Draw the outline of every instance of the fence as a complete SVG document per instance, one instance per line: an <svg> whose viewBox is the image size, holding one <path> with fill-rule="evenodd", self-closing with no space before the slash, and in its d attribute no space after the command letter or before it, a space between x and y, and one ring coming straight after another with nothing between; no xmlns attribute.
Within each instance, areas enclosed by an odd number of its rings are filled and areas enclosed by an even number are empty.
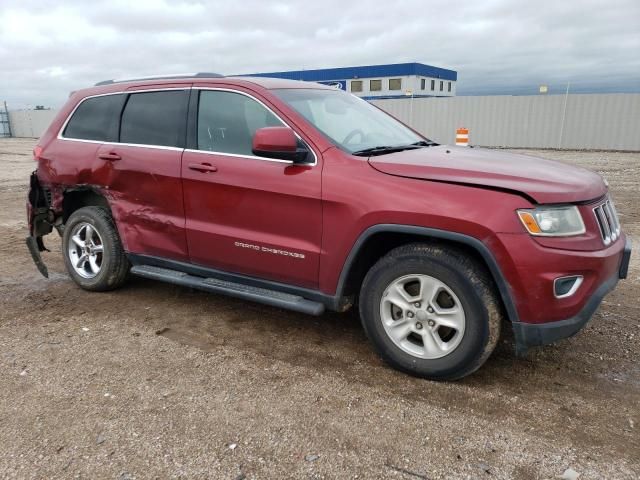
<svg viewBox="0 0 640 480"><path fill-rule="evenodd" d="M397 117L428 137L440 143L453 144L457 127L469 128L469 144L474 145L501 147L624 150L640 151L640 94L572 94L567 96L561 95L454 97L446 98L416 98L377 100L371 102ZM9 112L12 134L16 137L39 137L56 114L55 110L22 110Z"/></svg>
<svg viewBox="0 0 640 480"><path fill-rule="evenodd" d="M11 137L12 135L11 129L11 125L9 121L9 116L6 101L0 107L0 137Z"/></svg>
<svg viewBox="0 0 640 480"><path fill-rule="evenodd" d="M376 105L400 119L428 137L440 143L453 144L457 127L469 128L469 144L474 145L498 147L624 150L640 150L640 94L572 94L567 95L453 97L449 98L413 98L371 101Z"/></svg>

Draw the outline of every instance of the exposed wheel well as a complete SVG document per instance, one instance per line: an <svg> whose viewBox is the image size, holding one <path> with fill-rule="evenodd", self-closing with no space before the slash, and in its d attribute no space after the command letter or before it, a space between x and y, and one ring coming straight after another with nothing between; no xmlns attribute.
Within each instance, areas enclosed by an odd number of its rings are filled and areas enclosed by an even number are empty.
<svg viewBox="0 0 640 480"><path fill-rule="evenodd" d="M357 299L362 282L369 269L381 258L395 248L412 243L423 243L445 247L471 259L481 268L485 269L495 288L497 287L493 273L480 253L474 248L462 242L425 235L401 232L383 231L369 236L363 243L350 267L343 286L342 296Z"/></svg>
<svg viewBox="0 0 640 480"><path fill-rule="evenodd" d="M75 189L64 192L63 201L63 216L62 220L65 224L69 217L77 210L83 207L90 206L98 206L103 207L110 211L110 207L108 202L104 196L90 188L85 188L81 189Z"/></svg>

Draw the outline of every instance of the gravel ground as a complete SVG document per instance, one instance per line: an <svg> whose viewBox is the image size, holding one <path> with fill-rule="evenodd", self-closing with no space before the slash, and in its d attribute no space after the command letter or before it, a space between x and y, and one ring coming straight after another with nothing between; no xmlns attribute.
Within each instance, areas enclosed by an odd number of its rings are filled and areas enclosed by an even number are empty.
<svg viewBox="0 0 640 480"><path fill-rule="evenodd" d="M628 277L605 301L588 327L575 337L530 353L526 360L515 359L508 335L481 371L458 383L436 383L413 378L388 368L373 354L354 315L329 314L316 318L136 278L120 291L100 294L84 292L72 283L62 265L59 240L54 234L45 239L52 252L44 255L52 278L40 278L23 243L26 233L25 204L27 176L34 167L30 154L34 140L0 140L0 478L223 478L385 478L394 479L483 478L558 479L571 467L582 478L634 479L640 477L640 326L638 241ZM582 165L607 175L626 231L639 239L640 153L525 151L532 154Z"/></svg>

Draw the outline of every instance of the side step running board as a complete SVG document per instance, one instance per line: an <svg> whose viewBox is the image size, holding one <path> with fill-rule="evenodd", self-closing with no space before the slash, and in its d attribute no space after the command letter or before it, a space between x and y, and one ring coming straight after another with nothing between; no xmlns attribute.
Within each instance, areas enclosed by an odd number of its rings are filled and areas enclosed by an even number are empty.
<svg viewBox="0 0 640 480"><path fill-rule="evenodd" d="M223 294L240 299L252 301L268 305L316 316L321 315L324 311L324 304L312 301L296 295L281 292L212 278L205 278L191 275L175 270L146 265L138 265L131 268L131 273L146 278L163 281L183 286L206 291Z"/></svg>

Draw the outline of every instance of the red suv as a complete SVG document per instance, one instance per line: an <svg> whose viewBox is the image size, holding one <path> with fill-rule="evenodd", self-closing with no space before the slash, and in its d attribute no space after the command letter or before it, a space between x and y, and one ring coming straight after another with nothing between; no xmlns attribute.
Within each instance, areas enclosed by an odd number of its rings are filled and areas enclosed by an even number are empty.
<svg viewBox="0 0 640 480"><path fill-rule="evenodd" d="M266 78L226 78L211 73L191 76L104 83L73 93L34 150L38 170L32 175L28 206L30 235L26 241L40 271L47 276L40 254L45 248L41 238L55 229L62 235L65 264L72 279L85 290L102 291L122 286L129 273L315 315L357 307L366 333L380 355L397 369L432 379L457 379L479 369L495 347L504 318L514 327L517 352L576 334L588 321L605 295L627 274L630 252L604 179L590 171L547 160L489 150L438 145L368 103L345 92L319 84Z"/></svg>

